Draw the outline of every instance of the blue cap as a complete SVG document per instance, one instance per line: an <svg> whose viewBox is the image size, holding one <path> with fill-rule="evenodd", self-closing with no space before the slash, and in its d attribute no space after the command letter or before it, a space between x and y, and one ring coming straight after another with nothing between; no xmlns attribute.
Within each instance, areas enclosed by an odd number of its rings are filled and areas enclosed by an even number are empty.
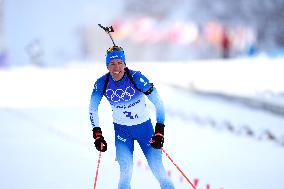
<svg viewBox="0 0 284 189"><path fill-rule="evenodd" d="M124 64L125 62L125 56L124 51L117 51L115 50L111 52L107 52L106 57L106 66L108 66L111 60L115 59L119 59L123 60Z"/></svg>

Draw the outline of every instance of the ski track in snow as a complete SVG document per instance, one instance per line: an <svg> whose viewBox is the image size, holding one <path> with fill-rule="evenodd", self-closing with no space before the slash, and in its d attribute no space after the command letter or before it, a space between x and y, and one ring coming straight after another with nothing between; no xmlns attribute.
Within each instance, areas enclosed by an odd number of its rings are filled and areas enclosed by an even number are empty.
<svg viewBox="0 0 284 189"><path fill-rule="evenodd" d="M0 166L1 189L13 189L20 188L34 189L67 188L71 189L86 188L93 188L94 179L98 154L94 147L88 115L88 103L94 80L106 71L103 66L78 67L74 66L66 69L41 69L29 67L20 69L0 70L0 84L1 88L0 101L0 145L1 149ZM203 97L175 89L163 84L167 81L168 70L155 77L151 70L141 68L142 72L151 79L153 79L165 103L167 110L164 148L192 181L198 181L197 188L232 189L260 189L283 188L282 179L284 172L284 148L266 139L260 140L244 135L233 134L225 129L212 128L208 123L202 124L187 117L196 115L202 118L210 118L219 124L228 121L235 126L249 125L255 133L260 134L263 130L268 129L280 137L284 135L284 118L258 110L250 109L239 104ZM97 189L107 188L112 189L117 188L119 173L119 168L115 158L114 140L111 116L111 109L104 98L99 106L100 123L109 148L102 156ZM151 173L139 147L136 143L132 185L134 189L159 188L158 184ZM164 155L163 160L166 168L178 189L192 188ZM155 122L155 113L151 111L152 122ZM139 69L144 65L133 65ZM177 79L177 84L184 85ZM165 69L169 69L171 65L167 65Z"/></svg>

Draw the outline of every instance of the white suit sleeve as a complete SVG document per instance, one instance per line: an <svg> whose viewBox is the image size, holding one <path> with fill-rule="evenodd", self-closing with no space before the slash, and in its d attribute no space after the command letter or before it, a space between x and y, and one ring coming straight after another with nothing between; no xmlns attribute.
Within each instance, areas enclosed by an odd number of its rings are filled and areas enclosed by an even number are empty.
<svg viewBox="0 0 284 189"><path fill-rule="evenodd" d="M100 79L97 80L94 86L90 101L89 108L89 113L91 124L93 128L95 127L99 127L99 120L98 111L98 107L103 96L103 94L104 80L100 78Z"/></svg>

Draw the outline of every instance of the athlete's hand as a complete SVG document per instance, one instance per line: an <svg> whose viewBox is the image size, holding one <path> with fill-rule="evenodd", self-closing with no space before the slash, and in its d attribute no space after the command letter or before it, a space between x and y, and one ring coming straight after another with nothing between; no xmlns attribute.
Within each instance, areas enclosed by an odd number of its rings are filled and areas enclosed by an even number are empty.
<svg viewBox="0 0 284 189"><path fill-rule="evenodd" d="M92 131L93 131L93 137L95 140L94 145L95 143L95 146L98 151L105 152L107 149L107 145L106 140L105 142L103 135L102 137L102 132L100 127L94 127Z"/></svg>
<svg viewBox="0 0 284 189"><path fill-rule="evenodd" d="M159 149L163 147L164 139L164 129L165 125L160 123L157 123L155 127L155 131L150 142L151 146L156 149Z"/></svg>

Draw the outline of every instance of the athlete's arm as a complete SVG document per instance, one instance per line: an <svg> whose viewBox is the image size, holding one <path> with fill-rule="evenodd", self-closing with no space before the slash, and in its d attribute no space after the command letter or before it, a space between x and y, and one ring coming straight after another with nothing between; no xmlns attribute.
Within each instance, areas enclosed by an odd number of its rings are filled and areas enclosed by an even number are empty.
<svg viewBox="0 0 284 189"><path fill-rule="evenodd" d="M156 111L156 117L157 123L161 123L164 124L165 120L165 110L163 102L156 88L154 86L153 88L153 92L152 90L151 94L147 95L148 99L154 104Z"/></svg>
<svg viewBox="0 0 284 189"><path fill-rule="evenodd" d="M150 83L148 79L143 75L142 76L141 72L134 72L133 77L134 81L139 89L143 92L154 105L156 110L156 117L157 123L161 123L164 124L165 118L165 111L163 102L156 88L154 87L153 83Z"/></svg>
<svg viewBox="0 0 284 189"><path fill-rule="evenodd" d="M94 85L93 91L91 97L89 107L89 114L91 123L93 128L95 127L99 127L99 120L98 111L98 107L103 96L104 79L103 78L99 78Z"/></svg>

